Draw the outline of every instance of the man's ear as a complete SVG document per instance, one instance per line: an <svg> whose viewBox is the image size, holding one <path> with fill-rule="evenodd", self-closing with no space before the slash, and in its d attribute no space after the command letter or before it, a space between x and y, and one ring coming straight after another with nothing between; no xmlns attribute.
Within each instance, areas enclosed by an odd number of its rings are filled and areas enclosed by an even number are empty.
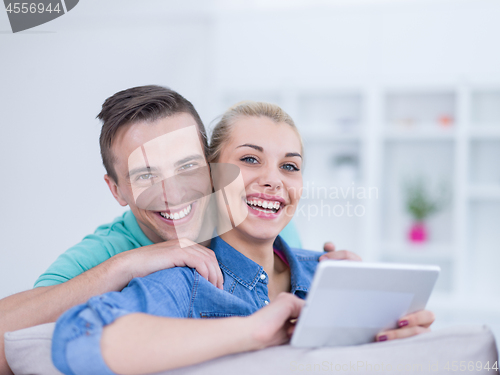
<svg viewBox="0 0 500 375"><path fill-rule="evenodd" d="M117 201L121 206L128 206L127 202L123 199L120 189L119 189L117 184L108 174L104 175L105 182L106 182L112 194Z"/></svg>

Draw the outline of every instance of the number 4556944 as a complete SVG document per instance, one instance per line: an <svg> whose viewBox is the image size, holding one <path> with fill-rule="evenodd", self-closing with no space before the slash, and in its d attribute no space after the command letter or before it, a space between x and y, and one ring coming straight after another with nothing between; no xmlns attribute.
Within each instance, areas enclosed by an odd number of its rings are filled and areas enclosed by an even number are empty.
<svg viewBox="0 0 500 375"><path fill-rule="evenodd" d="M59 13L62 11L58 2L53 8L51 2L46 6L42 3L8 3L6 10L9 13L17 13L15 14L22 13L24 14L29 13L42 13L46 12L50 13L55 12Z"/></svg>
<svg viewBox="0 0 500 375"><path fill-rule="evenodd" d="M491 366L489 361L483 365L481 361L475 361L477 362L469 361L452 361L450 367L450 362L446 362L444 369L450 371L476 371L487 370L487 371L491 370L495 372L498 371L498 364L496 360Z"/></svg>

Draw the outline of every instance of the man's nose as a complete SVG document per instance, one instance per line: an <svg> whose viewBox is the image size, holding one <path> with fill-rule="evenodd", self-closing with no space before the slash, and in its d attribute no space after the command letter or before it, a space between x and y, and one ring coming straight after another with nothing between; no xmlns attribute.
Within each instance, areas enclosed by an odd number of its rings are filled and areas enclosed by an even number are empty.
<svg viewBox="0 0 500 375"><path fill-rule="evenodd" d="M166 179L161 182L162 185L163 199L168 206L173 207L199 199L204 196L210 195L212 191L210 178L209 177L207 168L201 168L192 174L179 174Z"/></svg>
<svg viewBox="0 0 500 375"><path fill-rule="evenodd" d="M170 207L174 207L180 205L189 201L188 194L188 188L184 182L180 179L175 176L168 178L161 181L163 197L164 202Z"/></svg>

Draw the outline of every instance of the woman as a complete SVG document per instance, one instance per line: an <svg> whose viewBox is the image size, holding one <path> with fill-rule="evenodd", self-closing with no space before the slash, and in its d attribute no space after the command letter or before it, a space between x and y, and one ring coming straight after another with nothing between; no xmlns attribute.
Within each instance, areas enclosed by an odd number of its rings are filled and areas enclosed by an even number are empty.
<svg viewBox="0 0 500 375"><path fill-rule="evenodd" d="M212 240L211 247L215 252L224 275L224 290L218 289L191 268L181 267L160 271L143 278L134 279L121 293L113 292L90 299L87 304L78 306L68 311L58 320L53 340L53 360L57 368L67 374L90 373L115 373L130 374L155 372L193 364L224 355L263 348L287 342L293 330L292 320L298 317L319 258L319 253L304 250L292 251L278 235L292 217L301 196L303 151L300 136L291 118L277 106L265 103L245 102L228 110L214 129L209 160L214 163L230 163L239 166L245 188L229 198L239 202L239 210L247 212L248 216L240 225ZM378 336L380 340L409 336L427 330L433 319L432 313L424 311L410 315L401 321L404 328L383 333ZM221 319L178 319L187 317L196 318L225 318Z"/></svg>

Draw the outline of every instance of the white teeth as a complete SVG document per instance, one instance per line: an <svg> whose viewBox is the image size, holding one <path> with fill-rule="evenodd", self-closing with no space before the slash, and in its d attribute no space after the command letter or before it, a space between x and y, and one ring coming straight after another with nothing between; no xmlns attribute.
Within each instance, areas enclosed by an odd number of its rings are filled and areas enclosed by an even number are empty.
<svg viewBox="0 0 500 375"><path fill-rule="evenodd" d="M172 214L164 213L165 212L160 212L160 215L165 218L175 220L181 219L188 215L190 212L192 208L192 204L191 203L188 207L176 213Z"/></svg>
<svg viewBox="0 0 500 375"><path fill-rule="evenodd" d="M256 207L254 207L255 210L266 213L274 213L274 211L270 210L266 210Z"/></svg>
<svg viewBox="0 0 500 375"><path fill-rule="evenodd" d="M251 200L245 199L245 202L256 210L268 213L273 213L278 210L280 209L281 203L277 201L271 201L263 200L265 201L255 200ZM262 207L262 209L261 209L257 207Z"/></svg>

